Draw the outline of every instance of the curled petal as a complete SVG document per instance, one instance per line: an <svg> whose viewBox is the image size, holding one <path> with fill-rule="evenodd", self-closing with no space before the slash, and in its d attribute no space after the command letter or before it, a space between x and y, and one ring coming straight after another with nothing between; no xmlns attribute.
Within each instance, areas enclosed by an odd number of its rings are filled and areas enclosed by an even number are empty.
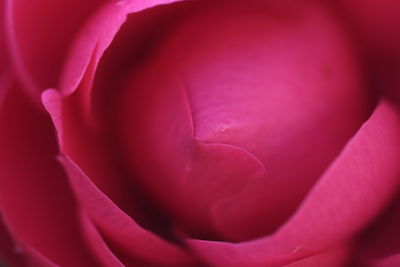
<svg viewBox="0 0 400 267"><path fill-rule="evenodd" d="M349 142L312 190L293 217L274 234L257 240L236 244L196 240L189 240L190 244L207 260L217 266L279 266L309 256L351 237L369 223L392 197L399 183L400 169L398 162L400 155L400 115L390 103L382 101L369 119Z"/></svg>
<svg viewBox="0 0 400 267"><path fill-rule="evenodd" d="M0 202L2 213L7 220L8 226L18 241L25 247L30 247L59 266L96 266L101 260L92 254L91 247L88 237L82 230L78 212L79 208L72 195L64 171L58 162L54 158L57 153L56 141L50 119L47 114L34 108L19 87L13 83L4 100L0 114Z"/></svg>

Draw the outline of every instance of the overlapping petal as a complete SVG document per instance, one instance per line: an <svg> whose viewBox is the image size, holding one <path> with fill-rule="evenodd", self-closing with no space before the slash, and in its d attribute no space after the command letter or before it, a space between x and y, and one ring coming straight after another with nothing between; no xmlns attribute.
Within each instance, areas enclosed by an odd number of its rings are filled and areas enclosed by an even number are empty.
<svg viewBox="0 0 400 267"><path fill-rule="evenodd" d="M320 181L313 189L293 217L274 234L257 240L235 244L195 240L189 241L205 259L217 266L279 266L309 256L352 237L374 218L393 196L399 184L400 178L400 167L397 162L400 155L400 116L397 110L388 102L382 101L369 120L365 123L322 177Z"/></svg>
<svg viewBox="0 0 400 267"><path fill-rule="evenodd" d="M0 200L2 212L13 234L21 244L22 249L31 248L41 254L50 261L62 266L95 266L108 257L106 250L101 254L93 255L92 247L97 241L93 242L92 235L87 235L82 229L79 214L79 207L75 201L63 169L55 159L57 148L52 125L47 114L34 108L16 83L12 83L1 107L0 120Z"/></svg>
<svg viewBox="0 0 400 267"><path fill-rule="evenodd" d="M195 266L196 262L189 252L175 244L167 242L156 235L142 228L131 218L126 214L117 206L102 192L96 187L88 176L66 155L62 153L59 160L64 166L67 171L71 185L76 195L93 222L108 242L114 246L121 254L125 255L124 259L130 264L146 264L146 266ZM62 116L60 116L60 94L55 91L50 90L43 93L43 100L56 126L58 133L63 133L62 122ZM60 142L64 141L59 134Z"/></svg>

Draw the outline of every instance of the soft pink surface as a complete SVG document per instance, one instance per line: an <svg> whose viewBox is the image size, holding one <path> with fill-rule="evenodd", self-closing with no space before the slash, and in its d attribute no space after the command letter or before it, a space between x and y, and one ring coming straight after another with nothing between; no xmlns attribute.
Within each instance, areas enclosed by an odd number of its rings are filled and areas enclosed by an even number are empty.
<svg viewBox="0 0 400 267"><path fill-rule="evenodd" d="M372 220L390 200L398 187L400 167L397 162L400 155L400 115L388 102L381 102L370 118L360 129L314 187L291 219L287 222L274 234L254 241L235 244L195 240L190 241L194 248L205 258L217 266L263 266L267 265L278 266L312 254L350 238Z"/></svg>
<svg viewBox="0 0 400 267"><path fill-rule="evenodd" d="M251 6L240 1L226 6L201 8L177 28L148 62L143 63L141 69L132 71L120 100L120 122L122 142L133 171L142 177L140 181L162 205L166 207L186 230L204 238L225 238L231 240L246 240L275 230L295 209L310 188L330 162L368 116L368 96L362 91L356 61L351 47L339 25L323 8L313 4L302 4L291 6L255 1Z"/></svg>

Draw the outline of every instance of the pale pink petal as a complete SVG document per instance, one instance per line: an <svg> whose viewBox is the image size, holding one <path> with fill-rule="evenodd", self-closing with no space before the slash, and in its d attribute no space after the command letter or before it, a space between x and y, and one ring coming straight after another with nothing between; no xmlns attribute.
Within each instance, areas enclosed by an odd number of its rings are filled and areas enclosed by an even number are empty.
<svg viewBox="0 0 400 267"><path fill-rule="evenodd" d="M400 115L390 103L383 101L379 105L370 118L350 141L342 152L329 168L312 190L293 217L274 234L257 240L235 244L196 240L189 241L200 255L216 266L249 266L282 265L309 256L351 237L362 229L376 216L392 197L398 187L400 180L400 166L397 161L400 156Z"/></svg>

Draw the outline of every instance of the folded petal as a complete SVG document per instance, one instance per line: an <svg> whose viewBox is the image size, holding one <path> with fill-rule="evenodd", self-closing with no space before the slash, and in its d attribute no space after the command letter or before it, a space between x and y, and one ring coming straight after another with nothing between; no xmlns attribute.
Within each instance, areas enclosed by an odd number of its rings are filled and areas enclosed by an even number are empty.
<svg viewBox="0 0 400 267"><path fill-rule="evenodd" d="M164 266L177 266L195 264L195 261L189 253L177 245L165 241L156 235L144 229L140 226L124 212L106 195L95 185L92 181L66 154L62 153L59 157L59 161L63 164L68 174L69 180L76 195L93 222L111 246L116 250L119 255L122 254L122 260L127 261L123 264L152 264ZM63 133L62 106L60 94L53 90L48 90L43 95L43 100L47 109L51 115L56 126L59 137L60 143L63 144ZM114 176L113 183L118 183L119 177ZM99 171L91 174L98 175Z"/></svg>
<svg viewBox="0 0 400 267"><path fill-rule="evenodd" d="M109 242L113 244L116 248L120 249L119 253L125 254L134 263L141 263L154 264L158 266L195 266L195 259L184 249L175 244L167 242L149 231L143 229L117 207L110 199L97 189L87 176L65 155L61 155L59 159L68 172L70 181L81 203L89 214L93 221Z"/></svg>
<svg viewBox="0 0 400 267"><path fill-rule="evenodd" d="M314 187L296 213L274 234L257 240L236 244L196 240L188 241L196 251L211 263L217 266L279 266L309 256L352 237L370 222L388 202L396 191L400 181L400 168L398 161L400 154L400 116L397 110L388 102L382 101L376 109L370 118L350 141Z"/></svg>
<svg viewBox="0 0 400 267"><path fill-rule="evenodd" d="M73 40L84 24L96 9L102 4L106 2L105 0L90 0L82 2L78 0L66 1L36 0L32 1L20 0L5 0L5 4L7 35L7 40L11 57L13 64L26 88L38 98L40 91L52 86L58 85L58 80L67 54Z"/></svg>
<svg viewBox="0 0 400 267"><path fill-rule="evenodd" d="M62 266L96 266L104 262L110 262L103 259L109 256L104 250L102 254L94 255L92 250L93 236L86 233L82 226L78 212L79 208L70 189L64 170L55 159L57 152L57 145L52 124L46 113L32 106L18 85L13 84L5 98L0 113L0 205L4 216L12 233L22 245L36 250L50 261Z"/></svg>

